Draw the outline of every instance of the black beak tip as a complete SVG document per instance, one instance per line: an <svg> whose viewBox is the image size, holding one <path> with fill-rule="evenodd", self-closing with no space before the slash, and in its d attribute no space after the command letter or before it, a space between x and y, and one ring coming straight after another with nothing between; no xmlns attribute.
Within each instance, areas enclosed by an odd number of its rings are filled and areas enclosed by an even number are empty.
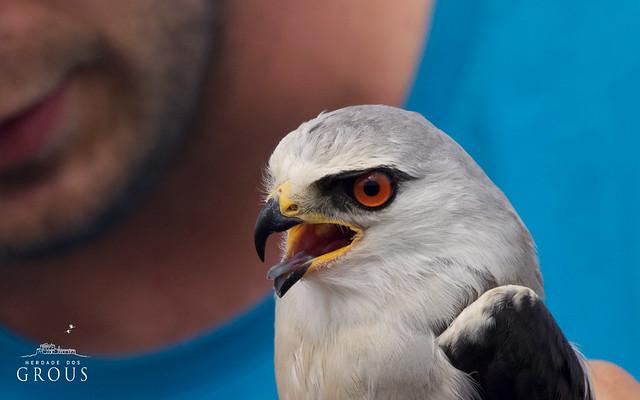
<svg viewBox="0 0 640 400"><path fill-rule="evenodd" d="M254 243L257 255L263 263L265 260L266 243L267 243L268 236L272 233L270 227L269 229L270 219L268 213L265 209L266 205L261 211L256 222L256 226L254 232Z"/></svg>
<svg viewBox="0 0 640 400"><path fill-rule="evenodd" d="M259 246L256 241L256 251L258 256L262 263L263 262L265 261L265 245Z"/></svg>
<svg viewBox="0 0 640 400"><path fill-rule="evenodd" d="M280 212L278 202L273 198L268 200L260 212L257 219L254 234L254 242L259 259L264 262L265 258L265 250L268 237L273 233L285 231L294 226L302 223L302 220L292 217L285 217Z"/></svg>

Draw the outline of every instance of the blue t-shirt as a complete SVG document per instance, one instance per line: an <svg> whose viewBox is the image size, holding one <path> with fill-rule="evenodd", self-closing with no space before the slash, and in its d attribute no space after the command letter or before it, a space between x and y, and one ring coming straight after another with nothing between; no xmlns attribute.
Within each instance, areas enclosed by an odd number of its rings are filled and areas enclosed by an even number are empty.
<svg viewBox="0 0 640 400"><path fill-rule="evenodd" d="M606 359L618 363L639 378L640 374L640 125L640 0L603 1L553 0L446 0L438 2L426 53L407 107L421 113L459 142L506 194L529 228L537 244L545 283L547 304L570 340L576 343L588 357Z"/></svg>
<svg viewBox="0 0 640 400"><path fill-rule="evenodd" d="M39 344L26 341L0 329L0 399L94 399L140 400L147 399L244 399L249 400L277 398L273 365L273 329L275 304L272 296L268 296L262 302L233 320L195 338L155 353L122 357L83 357L78 355L36 354Z"/></svg>
<svg viewBox="0 0 640 400"><path fill-rule="evenodd" d="M633 0L601 1L446 0L437 4L428 47L407 107L422 113L460 142L506 193L530 229L538 245L546 287L548 304L570 340L578 343L587 356L609 359L640 376L639 321L640 296L637 287L640 282L640 162L636 159L640 138L635 117L640 105L640 2ZM72 356L34 354L39 344L27 342L0 329L0 399L44 398L49 399L276 399L273 369L273 298L269 298L238 318L196 338L152 354L116 358ZM31 362L57 359L61 365L35 365ZM37 367L44 382L33 382Z"/></svg>

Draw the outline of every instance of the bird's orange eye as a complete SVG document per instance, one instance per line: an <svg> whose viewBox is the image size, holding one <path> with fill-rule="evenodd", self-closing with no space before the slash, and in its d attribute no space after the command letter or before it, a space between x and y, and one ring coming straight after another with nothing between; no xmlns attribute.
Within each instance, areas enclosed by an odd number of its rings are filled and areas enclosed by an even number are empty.
<svg viewBox="0 0 640 400"><path fill-rule="evenodd" d="M391 198L393 194L393 186L389 176L381 172L369 172L357 178L354 183L353 192L355 199L363 206L372 208L379 207L386 204Z"/></svg>

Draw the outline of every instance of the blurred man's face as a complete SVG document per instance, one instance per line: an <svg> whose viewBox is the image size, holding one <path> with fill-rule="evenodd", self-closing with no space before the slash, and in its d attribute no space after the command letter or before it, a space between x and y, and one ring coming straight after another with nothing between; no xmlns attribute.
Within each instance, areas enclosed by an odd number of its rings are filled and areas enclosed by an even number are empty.
<svg viewBox="0 0 640 400"><path fill-rule="evenodd" d="M156 0L117 1L91 0L0 0L0 252L24 251L58 242L90 228L120 198L139 180L143 169L187 129L204 85L213 38L214 1L194 0L167 2Z"/></svg>

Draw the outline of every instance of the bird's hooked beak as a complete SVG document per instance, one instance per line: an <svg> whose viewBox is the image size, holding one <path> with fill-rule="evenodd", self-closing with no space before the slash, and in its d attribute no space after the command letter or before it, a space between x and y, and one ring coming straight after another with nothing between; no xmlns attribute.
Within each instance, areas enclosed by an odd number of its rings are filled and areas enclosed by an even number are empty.
<svg viewBox="0 0 640 400"><path fill-rule="evenodd" d="M267 201L259 213L256 223L254 234L255 247L260 259L264 261L266 243L269 236L274 233L287 231L287 245L286 254L282 261L269 270L267 278L273 280L276 292L279 297L284 296L288 290L306 274L327 264L347 252L362 236L361 229L345 222L333 220L318 214L309 214L302 212L298 204L291 200L290 195L291 186L287 183L278 187L276 193L269 197Z"/></svg>

